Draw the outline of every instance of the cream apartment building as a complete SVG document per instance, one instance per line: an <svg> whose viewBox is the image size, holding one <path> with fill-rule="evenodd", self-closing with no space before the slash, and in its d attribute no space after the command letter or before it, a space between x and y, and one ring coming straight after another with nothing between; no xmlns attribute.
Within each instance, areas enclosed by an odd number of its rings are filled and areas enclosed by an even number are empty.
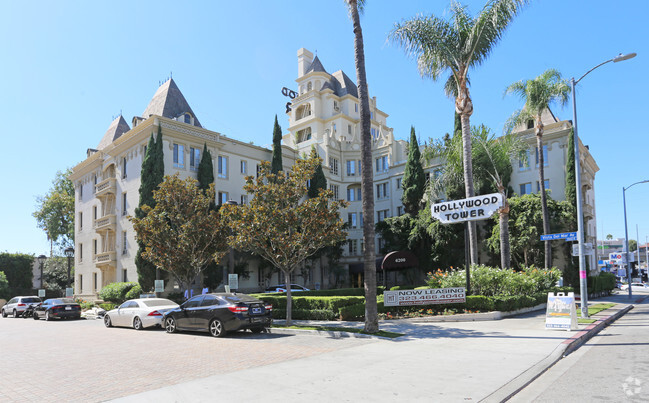
<svg viewBox="0 0 649 403"><path fill-rule="evenodd" d="M149 137L162 129L165 175L179 173L182 178L195 177L205 143L213 158L217 204L232 200L247 204L247 196L243 190L245 176L255 173L260 162L271 160L271 150L242 142L203 127L174 81L170 79L160 86L142 115L134 117L129 124L122 116L114 120L94 150L89 148L86 159L73 168L72 180L76 191L75 214L76 269L75 295L92 299L102 287L112 282L137 281L137 271L134 261L137 248L133 227L128 219L139 202L140 170ZM295 160L309 154L314 146L322 160L328 186L338 198L348 200L351 204L341 212L341 218L349 223L349 236L340 265L349 273L348 284L359 281L362 270L362 223L360 183L360 119L357 86L342 70L329 74L319 59L306 49L299 49L298 54L297 96L292 100L288 131L283 137L283 162L286 169L290 168ZM393 129L387 125L388 114L378 108L377 99L373 96L370 100L375 209L373 222L403 213L401 182L407 156L407 142L395 139ZM570 122L556 120L545 127L549 163L546 172L555 199L563 198L567 136ZM316 260L298 272L293 281L312 287L319 286L326 288L334 282L329 272L321 267L323 260ZM262 289L270 283L282 281L275 275L270 278L265 277L254 260L248 263L249 279L240 280L240 290L251 291ZM582 148L585 161L584 170L592 173L583 180L593 214L592 221L594 235L594 199L592 195L592 184L597 167L586 148ZM515 189L534 181L534 166L529 169L514 170L512 185ZM427 175L431 175L443 165L438 161L425 168ZM380 250L383 242L377 238L375 247ZM520 135L529 137L531 131L523 130ZM167 290L173 289L173 284L167 284Z"/></svg>

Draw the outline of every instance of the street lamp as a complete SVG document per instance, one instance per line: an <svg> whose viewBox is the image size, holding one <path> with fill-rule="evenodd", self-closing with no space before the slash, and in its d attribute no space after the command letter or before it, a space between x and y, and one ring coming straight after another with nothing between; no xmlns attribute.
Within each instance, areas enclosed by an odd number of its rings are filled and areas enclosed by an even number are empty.
<svg viewBox="0 0 649 403"><path fill-rule="evenodd" d="M67 264L68 262L67 271L66 294L66 298L67 296L67 289L70 288L71 281L70 277L71 269L71 261L74 256L74 248L70 247L69 247L64 250L64 252L67 258Z"/></svg>
<svg viewBox="0 0 649 403"><path fill-rule="evenodd" d="M631 287L632 282L630 265L629 252L628 236L627 219L626 208L625 193L628 189L637 184L645 183L649 182L649 180L644 180L642 181L636 182L626 187L627 188L623 187L623 201L624 209L625 231L625 235L626 257L627 279L628 283L628 293L630 300L632 297L632 285Z"/></svg>
<svg viewBox="0 0 649 403"><path fill-rule="evenodd" d="M588 318L587 283L587 275L585 266L582 205L580 165L580 161L579 140L577 126L576 96L575 89L576 84L592 71L605 64L611 62L618 62L630 59L636 56L636 53L630 53L625 55L621 54L598 65L592 68L583 75L576 81L573 76L570 81L571 85L573 109L573 122L574 144L576 191L577 217L578 224L577 237L579 256L579 270L580 284L581 306L581 318Z"/></svg>
<svg viewBox="0 0 649 403"><path fill-rule="evenodd" d="M224 269L223 276L223 280L224 284L228 284L229 283L228 274L230 273L234 273L234 252L233 248L229 245L228 262L228 269ZM226 205L238 206L238 202L234 200L229 200L224 203Z"/></svg>
<svg viewBox="0 0 649 403"><path fill-rule="evenodd" d="M40 275L40 288L43 289L43 269L44 263L47 258L45 255L40 255L37 257L38 263L39 261Z"/></svg>

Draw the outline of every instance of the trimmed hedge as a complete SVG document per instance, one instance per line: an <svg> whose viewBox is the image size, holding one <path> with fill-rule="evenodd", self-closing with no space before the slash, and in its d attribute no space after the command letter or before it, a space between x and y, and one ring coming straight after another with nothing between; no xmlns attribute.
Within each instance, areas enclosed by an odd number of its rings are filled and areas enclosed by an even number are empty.
<svg viewBox="0 0 649 403"><path fill-rule="evenodd" d="M106 286L100 291L99 296L102 300L119 304L130 298L127 298L127 293L132 290L135 286L139 287L138 283L134 282L121 282L119 283L111 283Z"/></svg>
<svg viewBox="0 0 649 403"><path fill-rule="evenodd" d="M301 291L297 292L293 291L292 296L293 298L301 296L365 296L365 292L364 288L345 288L341 289L316 290L306 291ZM287 294L284 292L280 293L273 293L265 294L266 293L253 294L258 298L263 295L284 296ZM386 288L382 286L377 286L377 295L381 295Z"/></svg>
<svg viewBox="0 0 649 403"><path fill-rule="evenodd" d="M298 297L292 296L292 319L299 319L328 320L337 320L340 316L340 309L350 305L364 304L364 297L360 296L328 296L324 297L310 296L300 296ZM286 318L286 309L287 299L285 295L273 294L254 294L253 296L273 305L273 318L278 319L282 319Z"/></svg>

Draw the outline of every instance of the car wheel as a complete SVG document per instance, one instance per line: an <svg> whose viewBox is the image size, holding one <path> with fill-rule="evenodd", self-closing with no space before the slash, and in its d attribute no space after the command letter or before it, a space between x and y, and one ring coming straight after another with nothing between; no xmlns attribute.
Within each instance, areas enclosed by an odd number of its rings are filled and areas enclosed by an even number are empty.
<svg viewBox="0 0 649 403"><path fill-rule="evenodd" d="M45 319L46 321L50 321L52 319L50 315L50 313L51 312L47 311L45 313Z"/></svg>
<svg viewBox="0 0 649 403"><path fill-rule="evenodd" d="M14 309L13 312L13 317L15 318L19 317L18 316L16 309Z"/></svg>
<svg viewBox="0 0 649 403"><path fill-rule="evenodd" d="M133 323L133 328L138 331L143 329L143 325L141 320L139 317L135 317Z"/></svg>
<svg viewBox="0 0 649 403"><path fill-rule="evenodd" d="M225 334L225 330L221 321L217 319L214 319L210 322L209 327L209 331L212 336L217 337L223 337Z"/></svg>
<svg viewBox="0 0 649 403"><path fill-rule="evenodd" d="M170 317L166 318L164 323L164 327L167 333L173 333L177 332L177 328L175 320L173 317Z"/></svg>
<svg viewBox="0 0 649 403"><path fill-rule="evenodd" d="M112 327L112 323L110 318L109 315L105 315L104 318L104 323L106 327Z"/></svg>
<svg viewBox="0 0 649 403"><path fill-rule="evenodd" d="M252 333L258 334L262 332L263 330L264 332L264 328L262 327L255 327L250 329Z"/></svg>
<svg viewBox="0 0 649 403"><path fill-rule="evenodd" d="M2 309L2 317L5 318L8 316L8 315L4 309Z"/></svg>
<svg viewBox="0 0 649 403"><path fill-rule="evenodd" d="M33 315L32 315L34 320L38 320L40 319L36 311L35 313L34 311Z"/></svg>

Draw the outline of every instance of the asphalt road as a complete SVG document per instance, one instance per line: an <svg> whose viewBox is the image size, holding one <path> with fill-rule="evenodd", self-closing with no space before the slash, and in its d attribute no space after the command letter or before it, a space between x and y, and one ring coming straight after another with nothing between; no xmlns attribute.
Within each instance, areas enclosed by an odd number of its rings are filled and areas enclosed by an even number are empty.
<svg viewBox="0 0 649 403"><path fill-rule="evenodd" d="M536 380L512 398L509 402L598 402L649 401L649 299L641 303L636 303L634 309L613 323L573 353L561 360ZM633 291L639 297L648 293Z"/></svg>

